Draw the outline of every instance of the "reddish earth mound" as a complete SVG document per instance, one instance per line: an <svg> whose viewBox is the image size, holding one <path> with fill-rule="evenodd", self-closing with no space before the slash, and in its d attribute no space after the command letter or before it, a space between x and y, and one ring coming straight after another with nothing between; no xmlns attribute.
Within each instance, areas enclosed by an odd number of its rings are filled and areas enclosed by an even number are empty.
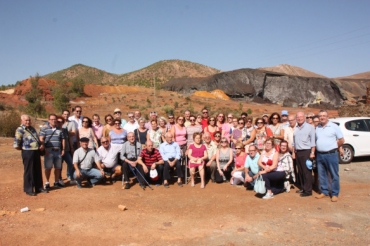
<svg viewBox="0 0 370 246"><path fill-rule="evenodd" d="M46 101L52 101L53 99L53 95L52 97L51 92L52 89L56 84L57 83L53 80L48 80L43 78L39 78L38 81L38 88L42 90L43 98ZM24 80L16 87L14 91L14 95L20 96L24 96L25 94L31 90L31 78Z"/></svg>

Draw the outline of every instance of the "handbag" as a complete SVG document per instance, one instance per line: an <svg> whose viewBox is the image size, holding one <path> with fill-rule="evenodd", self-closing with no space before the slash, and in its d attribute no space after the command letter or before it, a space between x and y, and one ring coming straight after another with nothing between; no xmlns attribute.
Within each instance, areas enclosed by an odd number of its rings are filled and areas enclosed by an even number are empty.
<svg viewBox="0 0 370 246"><path fill-rule="evenodd" d="M264 194L266 193L265 182L262 177L262 175L259 175L255 181L254 187L254 191L257 193Z"/></svg>

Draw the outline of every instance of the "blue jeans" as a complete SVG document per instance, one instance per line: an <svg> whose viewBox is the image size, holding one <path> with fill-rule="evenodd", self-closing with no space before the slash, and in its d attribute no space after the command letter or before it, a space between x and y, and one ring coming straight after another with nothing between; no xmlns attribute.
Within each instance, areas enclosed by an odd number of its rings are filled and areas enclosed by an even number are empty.
<svg viewBox="0 0 370 246"><path fill-rule="evenodd" d="M74 168L71 154L70 152L65 152L65 153L62 158L63 161L66 162L67 166L66 174L68 178L72 179L73 177L74 172Z"/></svg>
<svg viewBox="0 0 370 246"><path fill-rule="evenodd" d="M90 182L93 184L95 184L99 182L103 177L101 173L98 169L93 168L89 169L85 169L87 170L81 169L80 170L81 176L79 177L76 176L76 171L73 176L77 183L77 184L81 186L81 182L85 179L83 178L90 178Z"/></svg>
<svg viewBox="0 0 370 246"><path fill-rule="evenodd" d="M255 179L252 179L252 182L249 183L249 181L247 185L252 186L250 187L254 187L255 183ZM252 177L256 174L254 173L253 172L249 170L248 173L249 176ZM243 171L242 175L245 180L245 174Z"/></svg>
<svg viewBox="0 0 370 246"><path fill-rule="evenodd" d="M319 179L321 191L324 195L328 196L330 191L329 188L329 181L331 186L332 197L333 196L338 196L340 191L339 167L339 162L338 155L337 151L336 153L324 154L317 153L317 159L316 157ZM329 173L331 177L331 181L330 181L329 180L328 173Z"/></svg>

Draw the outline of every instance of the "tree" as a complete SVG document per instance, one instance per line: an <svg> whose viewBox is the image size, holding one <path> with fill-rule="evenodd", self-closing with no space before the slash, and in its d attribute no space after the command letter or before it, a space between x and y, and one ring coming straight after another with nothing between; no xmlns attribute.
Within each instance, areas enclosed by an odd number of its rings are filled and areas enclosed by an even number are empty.
<svg viewBox="0 0 370 246"><path fill-rule="evenodd" d="M35 77L30 77L31 86L31 90L27 93L25 94L25 98L28 102L28 104L25 108L25 111L29 114L34 115L38 115L42 116L46 115L46 111L44 107L41 102L42 94L42 90L38 88L39 81L39 77L40 78L38 74L36 74Z"/></svg>
<svg viewBox="0 0 370 246"><path fill-rule="evenodd" d="M53 90L53 98L54 96L53 104L55 109L59 112L70 107L70 101L67 93L65 93L65 89L61 88L63 87L58 87Z"/></svg>
<svg viewBox="0 0 370 246"><path fill-rule="evenodd" d="M79 79L75 78L77 79L72 80L71 87L71 92L75 94L77 96L75 97L80 96L84 94L84 89L85 83L83 79Z"/></svg>

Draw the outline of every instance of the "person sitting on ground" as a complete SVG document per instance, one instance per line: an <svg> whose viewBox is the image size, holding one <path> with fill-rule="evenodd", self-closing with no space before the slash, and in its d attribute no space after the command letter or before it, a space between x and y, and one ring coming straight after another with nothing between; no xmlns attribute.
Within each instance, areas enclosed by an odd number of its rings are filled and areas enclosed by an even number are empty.
<svg viewBox="0 0 370 246"><path fill-rule="evenodd" d="M242 143L241 142L237 142L235 145L236 156L235 157L235 168L232 172L231 175L230 184L233 185L237 185L241 183L244 183L244 179L243 175L242 175L245 168L244 167L245 162L247 155L244 151L244 147Z"/></svg>
<svg viewBox="0 0 370 246"><path fill-rule="evenodd" d="M279 161L279 153L275 149L274 142L273 138L268 138L265 143L265 150L262 152L258 162L259 167L262 169L259 173L262 177L265 183L265 186L267 191L263 199L269 199L273 198L275 193L275 195L284 191L284 183L286 175L282 165Z"/></svg>
<svg viewBox="0 0 370 246"><path fill-rule="evenodd" d="M218 183L227 182L227 180L230 180L232 170L233 156L233 152L231 148L229 147L229 143L226 137L222 137L221 142L221 146L222 147L217 150L216 155L217 171L215 173L215 181Z"/></svg>
<svg viewBox="0 0 370 246"><path fill-rule="evenodd" d="M117 149L112 148L111 144L110 143L110 139L107 137L102 137L101 140L102 146L101 146L97 149L97 153L100 159L99 166L103 169L105 173L109 173L110 175L110 180L111 184L116 182L116 177L118 177L122 174L121 167L118 163L118 153Z"/></svg>
<svg viewBox="0 0 370 246"><path fill-rule="evenodd" d="M149 140L145 143L146 148L142 150L139 157L138 158L137 163L141 165L142 165L146 180L149 182L151 180L150 175L150 171L152 170L156 170L158 175L158 179L154 182L157 186L161 185L163 181L163 174L164 162L160 153L159 150L153 147L153 143Z"/></svg>
<svg viewBox="0 0 370 246"><path fill-rule="evenodd" d="M74 178L76 181L78 188L82 188L82 182L86 177L88 180L89 186L95 186L98 182L102 180L104 174L104 170L98 165L98 169L94 168L95 163L99 163L100 160L99 157L94 150L88 147L89 139L84 137L80 139L80 147L74 152L73 159L74 168L75 168Z"/></svg>
<svg viewBox="0 0 370 246"><path fill-rule="evenodd" d="M217 148L216 144L212 141L211 140L211 136L209 132L205 132L203 135L203 143L205 146L207 150L207 160L205 161L207 169L209 169L209 171L211 178L213 184L215 181L215 170L217 169L216 156Z"/></svg>
<svg viewBox="0 0 370 246"><path fill-rule="evenodd" d="M290 180L292 180L293 185L295 181L295 176L294 172L293 161L291 154L289 152L288 142L286 140L282 140L280 144L279 159L279 164L280 162L286 175L285 178L284 187L286 191L286 192L290 192Z"/></svg>
<svg viewBox="0 0 370 246"><path fill-rule="evenodd" d="M169 184L168 181L170 180L170 176L169 169L175 167L177 172L178 179L177 184L178 182L178 186L182 187L182 179L184 175L183 174L180 160L181 158L181 154L180 147L178 143L173 141L173 137L172 133L168 132L167 132L165 136L166 141L160 145L159 151L164 161L164 168L163 172L164 186L165 188L169 188Z"/></svg>
<svg viewBox="0 0 370 246"><path fill-rule="evenodd" d="M245 169L244 173L245 177L245 181L247 190L253 190L255 182L255 180L258 176L259 169L258 162L260 155L257 148L254 144L250 145L249 144L248 153L249 153L245 161L244 167Z"/></svg>
<svg viewBox="0 0 370 246"><path fill-rule="evenodd" d="M129 170L135 170L135 166L139 173L136 173L140 187L144 188L146 187L145 182L142 177L144 177L144 172L142 166L143 165L138 165L137 166L138 162L137 160L141 152L141 144L135 141L135 137L133 132L127 134L127 140L122 146L121 155L120 159L123 161L122 164L123 182L125 182L125 189L130 189L129 176Z"/></svg>
<svg viewBox="0 0 370 246"><path fill-rule="evenodd" d="M189 119L190 125L189 124L186 128L187 134L187 142L188 146L194 142L193 139L194 133L200 133L202 132L202 128L201 125L196 125L196 119L194 115L190 115Z"/></svg>
<svg viewBox="0 0 370 246"><path fill-rule="evenodd" d="M204 188L205 184L204 177L204 161L208 158L206 146L202 144L202 138L201 140L202 134L199 132L195 132L192 137L193 140L194 138L194 143L190 144L188 150L189 166L191 178L191 186L194 187L195 183L195 169L198 168L198 171L201 179L201 183L200 188ZM193 122L192 120L191 123L195 122L195 117Z"/></svg>

